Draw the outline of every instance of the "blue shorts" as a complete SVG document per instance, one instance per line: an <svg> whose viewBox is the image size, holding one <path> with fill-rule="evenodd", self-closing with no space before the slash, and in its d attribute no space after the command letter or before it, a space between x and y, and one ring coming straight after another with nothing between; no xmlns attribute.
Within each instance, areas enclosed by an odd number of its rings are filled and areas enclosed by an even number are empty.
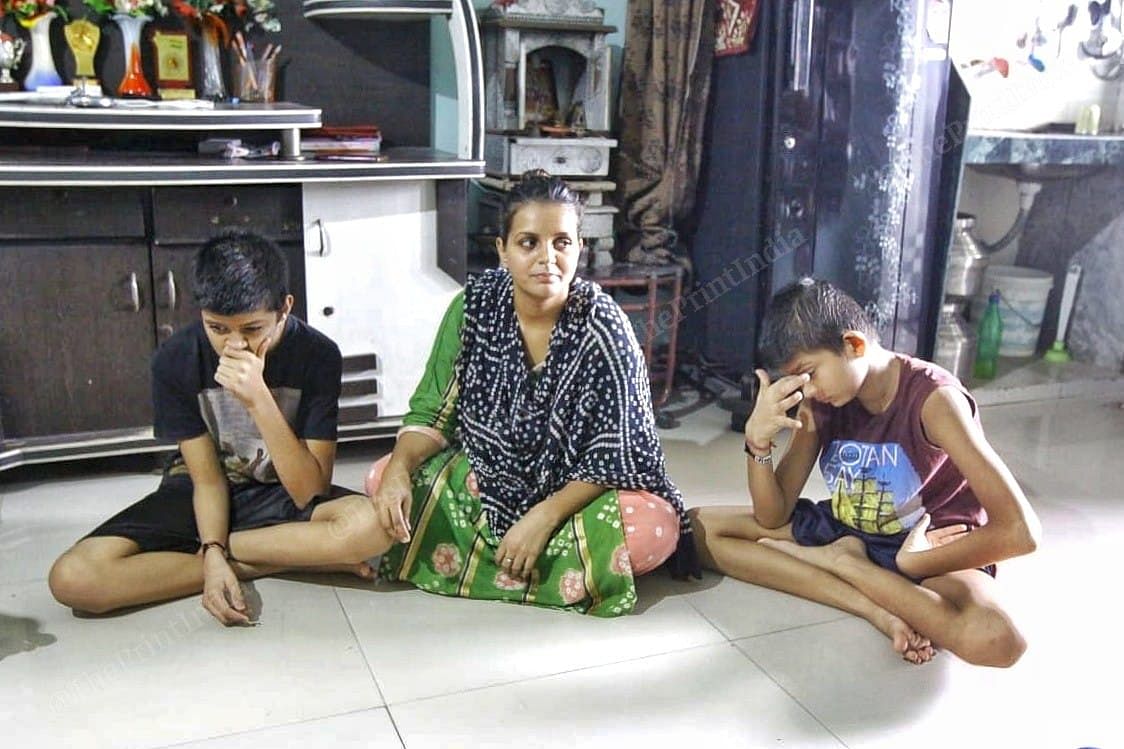
<svg viewBox="0 0 1124 749"><path fill-rule="evenodd" d="M907 531L891 535L871 534L853 528L839 521L832 513L830 500L815 502L805 498L799 498L791 517L791 532L796 542L803 546L824 546L844 536L855 536L864 543L868 558L877 565L906 577L899 569L896 563L896 555L908 535ZM994 564L980 569L992 577L996 576L996 568ZM917 582L921 580L910 578Z"/></svg>

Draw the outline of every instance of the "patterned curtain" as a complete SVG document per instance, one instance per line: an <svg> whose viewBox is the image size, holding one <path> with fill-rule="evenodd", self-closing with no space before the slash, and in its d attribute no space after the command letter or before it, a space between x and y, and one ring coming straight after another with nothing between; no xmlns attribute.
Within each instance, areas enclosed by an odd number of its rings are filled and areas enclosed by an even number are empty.
<svg viewBox="0 0 1124 749"><path fill-rule="evenodd" d="M676 262L677 225L691 216L702 154L702 140L714 54L716 29L716 0L631 0L629 25L621 75L620 114L621 129L617 168L618 196L623 215L622 254L629 262L660 264Z"/></svg>

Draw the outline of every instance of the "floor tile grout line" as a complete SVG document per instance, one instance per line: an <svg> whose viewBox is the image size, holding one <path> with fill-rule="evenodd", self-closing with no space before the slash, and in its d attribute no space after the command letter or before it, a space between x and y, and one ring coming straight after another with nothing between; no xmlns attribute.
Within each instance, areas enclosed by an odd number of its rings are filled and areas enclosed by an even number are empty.
<svg viewBox="0 0 1124 749"><path fill-rule="evenodd" d="M730 637L726 632L700 609L699 609L689 597L686 602L705 621L723 637L729 642L733 642Z"/></svg>
<svg viewBox="0 0 1124 749"><path fill-rule="evenodd" d="M406 746L400 730L392 712L390 703L387 699L361 640L358 635L348 609L340 597L338 587L333 585L332 591L339 605L358 648L382 702L387 712L388 717L402 747Z"/></svg>
<svg viewBox="0 0 1124 749"><path fill-rule="evenodd" d="M744 640L749 640L785 633L795 632L801 630L835 623L852 619L860 619L862 618L845 612L841 612L841 616L832 619L795 625L781 630L776 630L738 637L730 640L731 644Z"/></svg>
<svg viewBox="0 0 1124 749"><path fill-rule="evenodd" d="M848 744L822 721L812 710L780 683L778 679L767 669L733 641L729 645L762 672L779 689L791 699L814 721L819 725L845 749L847 749ZM752 638L739 638L743 639L754 639Z"/></svg>
<svg viewBox="0 0 1124 749"><path fill-rule="evenodd" d="M266 731L284 728L289 728L319 721L328 720L375 710L386 710L386 705L379 707L367 707L319 716L315 716L290 722L269 725L222 734L178 742L171 744L159 744L148 747L148 749L170 749L239 736L247 736Z"/></svg>
<svg viewBox="0 0 1124 749"><path fill-rule="evenodd" d="M803 628L825 624L846 619L851 615L845 612L840 612L840 617L817 622L811 622L755 634L736 637L727 634L718 624L714 622L697 606L692 601L688 600L687 603L729 642L732 643L739 640L765 636L798 630Z"/></svg>
<svg viewBox="0 0 1124 749"><path fill-rule="evenodd" d="M658 653L653 653L623 660L590 665L543 675L483 685L455 691L413 698L394 703L395 706L402 706L435 699L451 697L495 688L504 687L543 680L560 676L569 675L600 668L612 667L641 661L652 658L678 654L709 647L714 647L725 644L733 644L728 642L724 643L705 643ZM389 708L392 703L387 703Z"/></svg>

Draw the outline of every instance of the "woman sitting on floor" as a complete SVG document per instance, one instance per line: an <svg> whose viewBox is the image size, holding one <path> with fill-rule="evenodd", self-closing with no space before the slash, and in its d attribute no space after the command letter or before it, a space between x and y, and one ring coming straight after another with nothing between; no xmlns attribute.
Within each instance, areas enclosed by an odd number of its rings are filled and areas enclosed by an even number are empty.
<svg viewBox="0 0 1124 749"><path fill-rule="evenodd" d="M439 594L534 604L608 617L631 612L637 598L633 578L668 562L673 576L698 575L698 562L680 494L667 475L652 412L647 369L627 315L596 284L574 277L579 255L580 198L561 180L540 171L528 172L508 196L502 235L496 242L501 267L471 280L447 309L427 366L392 454L374 464L367 483L380 524L398 542L383 558L382 575Z"/></svg>

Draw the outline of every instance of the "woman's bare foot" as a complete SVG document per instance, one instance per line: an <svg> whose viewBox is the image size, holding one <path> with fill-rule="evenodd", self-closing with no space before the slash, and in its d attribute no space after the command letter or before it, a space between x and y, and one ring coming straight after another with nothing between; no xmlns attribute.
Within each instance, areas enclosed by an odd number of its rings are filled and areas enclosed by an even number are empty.
<svg viewBox="0 0 1124 749"><path fill-rule="evenodd" d="M352 565L344 565L341 571L345 571L350 572L360 578L366 580L374 580L376 576L376 571L370 563L365 561Z"/></svg>
<svg viewBox="0 0 1124 749"><path fill-rule="evenodd" d="M376 572L373 566L369 563L365 561L355 564L346 564L318 566L311 568L307 568L311 571L320 573L337 572L351 573L364 580L374 580L376 576Z"/></svg>
<svg viewBox="0 0 1124 749"><path fill-rule="evenodd" d="M306 567L296 567L287 569L280 567L270 567L259 565L250 565L236 561L232 561L232 567L239 579L248 580L282 572L304 572L327 573L338 572L351 573L364 580L374 580L376 576L376 570L370 563L365 561L355 564L341 564Z"/></svg>
<svg viewBox="0 0 1124 749"><path fill-rule="evenodd" d="M844 536L828 545L820 546L802 546L789 541L764 538L758 542L825 570L832 572L836 570L840 562L850 559L867 559L864 545L860 539L850 536ZM918 665L926 663L934 657L935 651L928 638L914 631L905 621L883 609L878 609L879 613L867 619L891 640L893 649L907 661Z"/></svg>

